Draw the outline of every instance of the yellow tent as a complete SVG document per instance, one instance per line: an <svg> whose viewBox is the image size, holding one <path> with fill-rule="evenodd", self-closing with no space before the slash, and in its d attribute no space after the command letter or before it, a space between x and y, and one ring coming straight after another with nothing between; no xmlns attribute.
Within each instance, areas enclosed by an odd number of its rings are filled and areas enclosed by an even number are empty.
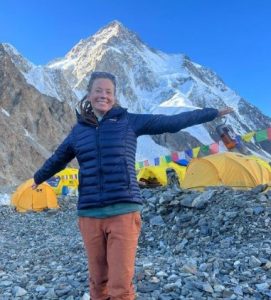
<svg viewBox="0 0 271 300"><path fill-rule="evenodd" d="M165 170L165 168L160 166L149 166L141 168L137 176L137 180L139 181L142 180L151 181L151 182L155 180L162 185L167 185L167 176Z"/></svg>
<svg viewBox="0 0 271 300"><path fill-rule="evenodd" d="M267 184L269 181L269 171L255 160L249 157L238 153L227 152L206 156L207 157L193 159L188 166L185 178L181 185L182 188L191 189L202 189L209 186L218 186L223 185L235 188L249 189L261 184Z"/></svg>
<svg viewBox="0 0 271 300"><path fill-rule="evenodd" d="M53 189L57 195L65 194L69 191L73 190L77 190L79 184L78 175L78 169L72 168L65 168L65 169L57 173L51 178L46 182L53 188Z"/></svg>
<svg viewBox="0 0 271 300"><path fill-rule="evenodd" d="M165 164L162 166L151 166L143 167L139 172L137 176L137 180L140 181L141 179L152 182L155 180L159 183L164 186L167 185L167 169L171 168L175 170L179 178L180 183L184 179L185 175L186 167L182 166L179 165L173 162L169 162L171 163Z"/></svg>
<svg viewBox="0 0 271 300"><path fill-rule="evenodd" d="M40 184L37 189L34 190L32 189L33 179L29 179L18 187L14 194L12 195L11 202L16 208L16 210L20 212L32 211L41 211L48 208L53 209L59 208L54 190L46 183Z"/></svg>
<svg viewBox="0 0 271 300"><path fill-rule="evenodd" d="M251 155L249 156L248 157L255 160L261 165L266 168L269 172L269 177L271 182L271 167L268 162L263 159L259 157L254 155Z"/></svg>

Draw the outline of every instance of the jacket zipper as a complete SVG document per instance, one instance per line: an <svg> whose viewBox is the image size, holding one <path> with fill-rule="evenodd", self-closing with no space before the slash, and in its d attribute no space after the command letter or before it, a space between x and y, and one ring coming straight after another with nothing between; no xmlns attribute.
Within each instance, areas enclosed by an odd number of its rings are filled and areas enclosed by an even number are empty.
<svg viewBox="0 0 271 300"><path fill-rule="evenodd" d="M96 128L96 142L98 154L98 164L99 180L99 197L101 200L102 190L102 180L101 176L102 178L101 165L101 154L100 147L99 134L100 136L99 129L99 123ZM102 200L101 203L102 204L103 204Z"/></svg>

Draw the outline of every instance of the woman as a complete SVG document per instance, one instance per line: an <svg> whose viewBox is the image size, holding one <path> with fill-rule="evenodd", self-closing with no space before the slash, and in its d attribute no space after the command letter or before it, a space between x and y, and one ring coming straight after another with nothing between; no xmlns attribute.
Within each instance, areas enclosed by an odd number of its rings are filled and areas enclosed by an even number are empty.
<svg viewBox="0 0 271 300"><path fill-rule="evenodd" d="M79 193L78 206L79 226L87 253L90 277L90 294L92 300L130 300L135 298L134 288L132 283L136 251L141 225L140 211L142 206L142 201L139 188L136 179L135 164L136 142L138 136L148 134L159 134L167 132L173 133L190 126L210 121L219 116L229 113L233 110L229 108L218 111L217 109L209 108L187 112L172 116L145 114L133 114L118 105L116 97L116 79L112 74L104 72L94 72L91 76L86 95L80 103L81 113L78 117L78 121L64 141L55 152L34 175L34 188L65 167L76 156L80 167L79 178Z"/></svg>

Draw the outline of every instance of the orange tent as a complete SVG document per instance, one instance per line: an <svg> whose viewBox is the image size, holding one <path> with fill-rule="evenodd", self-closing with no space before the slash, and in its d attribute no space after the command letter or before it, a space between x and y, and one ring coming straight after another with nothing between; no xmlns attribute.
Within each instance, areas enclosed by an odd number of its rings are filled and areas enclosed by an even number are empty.
<svg viewBox="0 0 271 300"><path fill-rule="evenodd" d="M57 201L56 195L54 191L51 186L45 183L40 184L37 189L34 190L32 189L33 179L29 179L18 187L14 194L12 195L11 202L16 208L16 210L20 212L33 211L41 211L48 208L53 209L59 208Z"/></svg>

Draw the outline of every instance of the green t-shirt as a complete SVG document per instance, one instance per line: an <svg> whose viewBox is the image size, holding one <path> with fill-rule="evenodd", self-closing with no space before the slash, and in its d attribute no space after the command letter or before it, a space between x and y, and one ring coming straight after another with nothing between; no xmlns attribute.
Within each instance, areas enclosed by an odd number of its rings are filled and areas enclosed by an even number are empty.
<svg viewBox="0 0 271 300"><path fill-rule="evenodd" d="M78 210L78 216L81 217L103 218L106 218L114 216L119 215L125 214L138 211L140 212L142 210L142 206L141 204L133 203L116 203L118 204L114 204L103 207L87 209L85 210Z"/></svg>

